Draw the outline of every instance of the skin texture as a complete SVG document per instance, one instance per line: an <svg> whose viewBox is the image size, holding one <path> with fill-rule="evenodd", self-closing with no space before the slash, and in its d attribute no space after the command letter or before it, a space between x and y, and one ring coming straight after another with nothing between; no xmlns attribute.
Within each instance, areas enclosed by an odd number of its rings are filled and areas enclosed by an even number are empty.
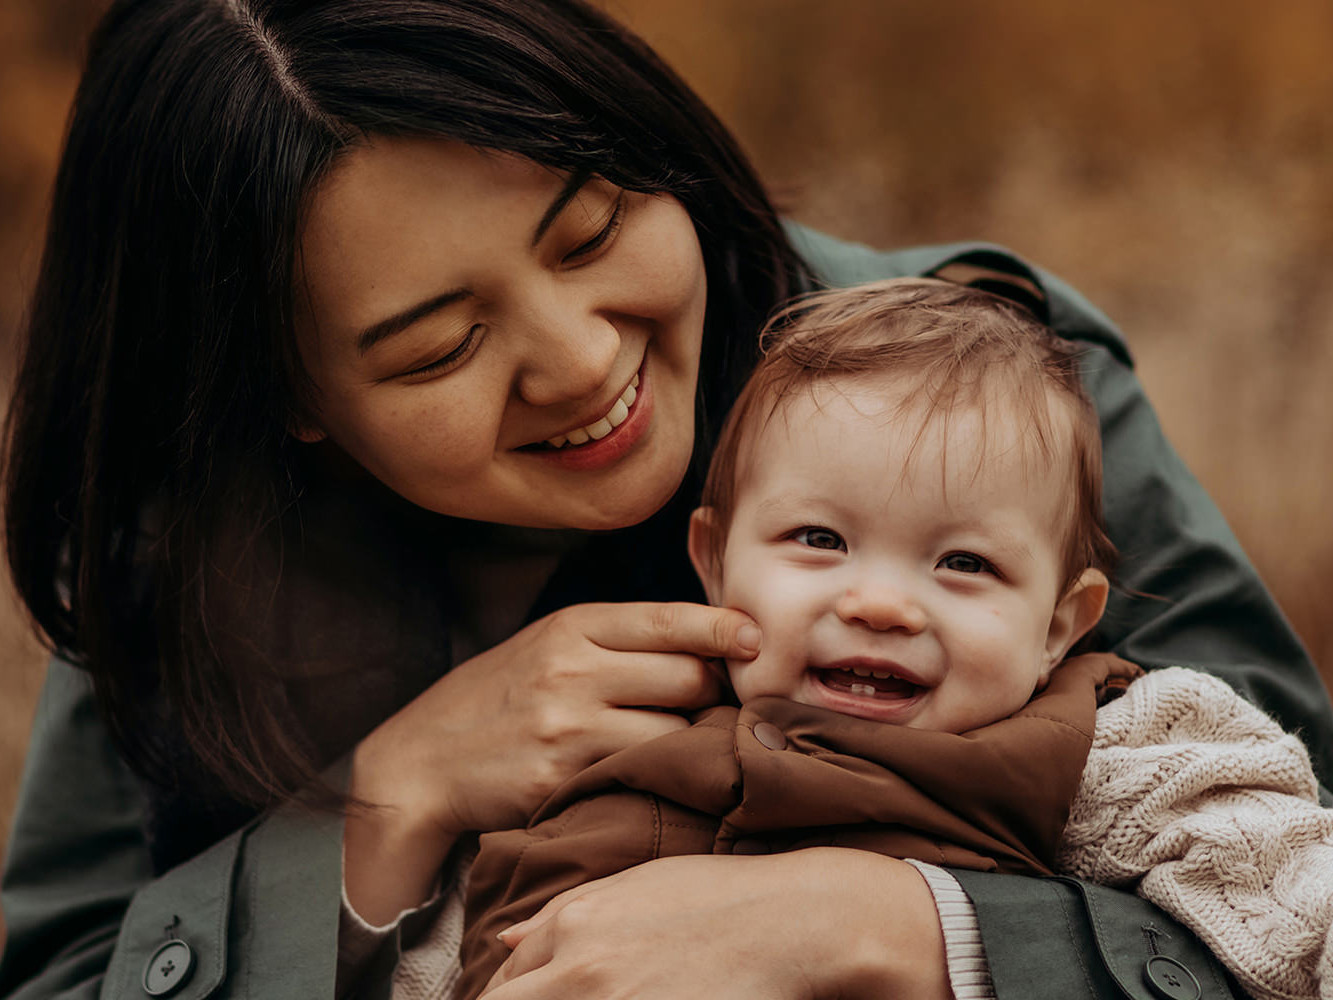
<svg viewBox="0 0 1333 1000"><path fill-rule="evenodd" d="M691 219L675 199L626 192L598 178L566 192L568 178L519 157L436 139L378 138L347 156L315 193L301 247L299 342L306 369L318 388L317 410L296 433L309 442L326 436L390 489L428 509L449 515L533 527L610 529L642 521L669 498L685 473L693 443L693 405L707 291L702 255ZM545 440L597 422L610 411L637 374L640 382L632 418L606 439L558 453L540 446ZM368 347L360 341L368 329L412 310L418 318Z"/></svg>
<svg viewBox="0 0 1333 1000"><path fill-rule="evenodd" d="M743 610L760 624L766 641L758 658L728 664L739 700L774 694L864 718L956 734L1005 718L1028 702L1076 640L1097 622L1106 601L1107 579L1092 569L1062 594L1062 502L1068 481L1060 453L1047 457L1023 442L1022 425L991 409L988 422L974 406L930 416L893 381L882 378L821 382L780 402L771 420L756 430L745 454L721 566L714 564L709 512L695 514L690 551L714 603Z"/></svg>

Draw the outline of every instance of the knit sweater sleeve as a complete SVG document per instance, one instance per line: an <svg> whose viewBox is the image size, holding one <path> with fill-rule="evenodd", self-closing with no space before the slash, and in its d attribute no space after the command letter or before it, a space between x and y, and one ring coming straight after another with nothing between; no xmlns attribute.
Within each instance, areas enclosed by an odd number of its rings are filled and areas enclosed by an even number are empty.
<svg viewBox="0 0 1333 1000"><path fill-rule="evenodd" d="M1099 711L1094 742L1060 851L1059 867L1073 875L1110 886L1131 887L1194 930L1251 995L1262 998L1333 998L1333 811L1319 808L1316 783L1304 745L1216 678L1179 667L1152 672L1130 686L1126 694Z"/></svg>

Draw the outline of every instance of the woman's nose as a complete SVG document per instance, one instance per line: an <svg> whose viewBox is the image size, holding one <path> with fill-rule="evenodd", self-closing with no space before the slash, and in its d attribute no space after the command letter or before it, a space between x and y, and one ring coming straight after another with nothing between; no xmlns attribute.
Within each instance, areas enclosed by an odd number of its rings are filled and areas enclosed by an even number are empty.
<svg viewBox="0 0 1333 1000"><path fill-rule="evenodd" d="M619 331L607 318L591 311L548 309L529 318L526 356L518 377L518 392L525 401L535 406L544 406L584 399L594 395L605 386L620 351L621 341Z"/></svg>
<svg viewBox="0 0 1333 1000"><path fill-rule="evenodd" d="M858 582L845 590L836 602L836 613L843 622L863 626L878 631L902 630L909 633L916 633L925 629L927 622L925 609L909 588L900 583L877 579L866 579Z"/></svg>

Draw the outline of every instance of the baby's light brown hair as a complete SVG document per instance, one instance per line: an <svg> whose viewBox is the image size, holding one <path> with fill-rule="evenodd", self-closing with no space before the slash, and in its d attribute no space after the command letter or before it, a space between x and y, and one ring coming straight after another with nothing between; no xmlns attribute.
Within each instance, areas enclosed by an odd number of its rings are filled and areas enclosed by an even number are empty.
<svg viewBox="0 0 1333 1000"><path fill-rule="evenodd" d="M959 407L977 408L984 423L993 406L1004 406L1001 418L1023 418L1042 459L1067 468L1062 592L1074 584L1087 567L1111 574L1117 553L1105 530L1102 506L1101 442L1097 414L1080 378L1081 348L1061 338L1018 303L981 289L929 278L899 278L804 296L774 315L761 334L762 358L738 397L722 429L705 484L702 505L712 508L714 557L721 563L737 495L737 478L745 473L745 448L788 396L834 379L887 377L904 390L901 405L920 404L923 415L917 440L929 421L948 418Z"/></svg>

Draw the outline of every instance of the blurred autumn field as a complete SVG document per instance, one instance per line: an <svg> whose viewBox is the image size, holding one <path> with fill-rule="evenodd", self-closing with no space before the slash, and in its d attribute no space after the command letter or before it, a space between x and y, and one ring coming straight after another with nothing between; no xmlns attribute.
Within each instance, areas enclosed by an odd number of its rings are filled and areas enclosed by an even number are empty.
<svg viewBox="0 0 1333 1000"><path fill-rule="evenodd" d="M788 215L837 235L883 246L979 237L1004 243L1068 277L1123 326L1169 435L1218 502L1328 677L1333 676L1333 618L1325 609L1333 565L1333 390L1333 202L1333 5L1324 0L1286 0L1269 6L1230 0L1123 0L1116 4L1029 0L1014 4L963 0L608 0L607 7L645 34L733 127ZM104 4L90 0L0 0L0 374L8 380L13 343L36 264L46 199L86 28ZM43 658L7 593L0 597L0 829L6 829Z"/></svg>

